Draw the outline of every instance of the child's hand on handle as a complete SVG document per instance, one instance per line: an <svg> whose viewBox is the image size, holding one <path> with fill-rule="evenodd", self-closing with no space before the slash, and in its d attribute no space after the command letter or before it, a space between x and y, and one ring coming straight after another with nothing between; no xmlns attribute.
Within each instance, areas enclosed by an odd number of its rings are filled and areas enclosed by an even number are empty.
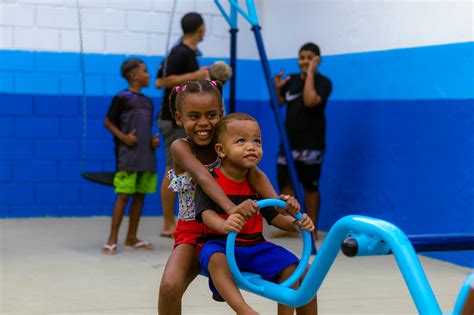
<svg viewBox="0 0 474 315"><path fill-rule="evenodd" d="M234 232L239 233L240 231L243 227L246 221L242 215L238 213L234 213L229 216L223 223L222 230L225 233Z"/></svg>
<svg viewBox="0 0 474 315"><path fill-rule="evenodd" d="M300 204L298 202L295 197L289 195L281 194L278 199L285 201L286 202L286 206L284 209L277 207L276 208L279 213L283 215L294 215L300 212L301 208Z"/></svg>
<svg viewBox="0 0 474 315"><path fill-rule="evenodd" d="M160 143L160 139L158 135L153 135L155 136L152 136L151 144L154 149L158 147L159 147Z"/></svg>
<svg viewBox="0 0 474 315"><path fill-rule="evenodd" d="M132 147L136 145L137 143L136 129L133 129L130 133L126 134L122 140L122 142L126 144L127 146Z"/></svg>
<svg viewBox="0 0 474 315"><path fill-rule="evenodd" d="M238 205L233 209L232 210L232 214L237 213L243 216L244 219L246 220L252 216L258 213L259 209L259 207L255 201L253 200L247 199Z"/></svg>
<svg viewBox="0 0 474 315"><path fill-rule="evenodd" d="M315 228L313 223L309 216L305 213L302 215L302 219L299 221L295 220L295 224L302 228L304 230L308 230L306 231L312 232Z"/></svg>

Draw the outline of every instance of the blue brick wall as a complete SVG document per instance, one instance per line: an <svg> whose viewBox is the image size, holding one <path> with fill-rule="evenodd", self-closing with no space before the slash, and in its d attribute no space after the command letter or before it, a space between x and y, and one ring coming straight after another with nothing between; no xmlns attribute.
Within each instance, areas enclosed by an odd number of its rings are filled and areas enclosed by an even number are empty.
<svg viewBox="0 0 474 315"><path fill-rule="evenodd" d="M408 233L462 233L474 231L471 215L474 201L473 164L474 105L472 84L472 60L470 56L474 43L461 44L393 51L325 57L323 72L329 75L335 86L328 108L328 145L321 183L322 196L321 227L326 230L342 215L356 213L371 215L392 221ZM81 177L82 165L83 115L79 55L71 53L58 54L41 52L0 51L0 171L0 217L71 216L110 215L115 196L112 188L90 183ZM112 171L114 167L112 136L103 128L103 118L113 95L124 87L125 83L118 73L119 65L126 56L85 54L88 131L85 166L87 171ZM279 137L267 99L268 95L258 62L253 60L239 60L237 110L253 114L262 124L265 156L261 167L275 184L275 166ZM161 215L159 194L147 196L143 215ZM272 60L273 72L283 68L289 72L296 71L296 60ZM472 253L445 259L472 266ZM162 93L151 87L143 92L152 97L157 111ZM157 69L161 57L143 57L152 73ZM159 148L157 157L159 178L163 172L163 149ZM433 56L443 55L437 66L432 68ZM212 63L211 58L201 63Z"/></svg>
<svg viewBox="0 0 474 315"><path fill-rule="evenodd" d="M83 179L80 174L83 170L82 152L83 136L82 97L73 95L9 94L0 94L0 217L72 216L109 215L115 198L112 188L91 183ZM113 155L113 138L103 126L103 119L113 96L91 96L86 99L88 111L85 167L87 171L114 171L115 163ZM148 196L144 214L157 215L161 213L159 196ZM155 108L157 111L161 100L154 98ZM162 148L158 154L161 161L163 155ZM163 165L159 166L160 176L164 169Z"/></svg>

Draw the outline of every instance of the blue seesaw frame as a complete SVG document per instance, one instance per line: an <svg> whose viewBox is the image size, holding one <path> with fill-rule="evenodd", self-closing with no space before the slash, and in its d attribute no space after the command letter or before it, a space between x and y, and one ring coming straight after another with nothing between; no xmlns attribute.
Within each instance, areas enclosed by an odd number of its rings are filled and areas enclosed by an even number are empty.
<svg viewBox="0 0 474 315"><path fill-rule="evenodd" d="M303 251L302 258L294 274L282 284L278 284L264 280L258 275L247 273L241 273L237 266L234 253L236 233L230 232L227 241L226 255L230 270L238 286L242 289L289 306L297 307L307 304L316 294L336 257L345 238L351 233L366 233L384 241L386 245L392 252L403 276L419 314L426 315L437 315L442 313L413 247L405 234L397 227L389 222L369 217L352 215L342 218L335 223L328 233L317 255L298 289L289 288L301 277L307 264L311 250L310 232L303 231ZM453 312L448 314L459 315L465 303L474 278L474 272L466 280L461 289ZM260 207L275 206L284 207L286 202L276 199L267 199L256 202Z"/></svg>

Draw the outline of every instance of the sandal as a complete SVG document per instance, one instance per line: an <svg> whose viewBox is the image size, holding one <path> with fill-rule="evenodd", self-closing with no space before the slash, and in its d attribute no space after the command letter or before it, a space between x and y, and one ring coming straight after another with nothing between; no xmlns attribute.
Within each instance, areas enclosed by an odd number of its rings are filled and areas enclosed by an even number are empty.
<svg viewBox="0 0 474 315"><path fill-rule="evenodd" d="M146 241L139 241L132 245L125 245L125 247L132 249L140 249L149 250L153 250L153 245L150 243Z"/></svg>
<svg viewBox="0 0 474 315"><path fill-rule="evenodd" d="M116 254L118 250L117 249L117 244L104 244L101 249L102 253L108 255L114 255Z"/></svg>

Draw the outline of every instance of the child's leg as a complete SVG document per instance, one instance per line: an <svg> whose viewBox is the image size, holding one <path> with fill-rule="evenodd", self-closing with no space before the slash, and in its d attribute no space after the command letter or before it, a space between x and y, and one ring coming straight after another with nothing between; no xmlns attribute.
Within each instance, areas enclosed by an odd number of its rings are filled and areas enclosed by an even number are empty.
<svg viewBox="0 0 474 315"><path fill-rule="evenodd" d="M297 315L317 315L318 311L317 304L317 294L309 303L296 309L296 311ZM300 280L300 284L305 277L307 273L310 266L311 265L308 265L305 272L304 273Z"/></svg>
<svg viewBox="0 0 474 315"><path fill-rule="evenodd" d="M232 309L238 314L257 314L244 300L242 295L233 278L228 266L225 254L221 252L215 252L210 258L208 266L209 273L215 286L219 292Z"/></svg>
<svg viewBox="0 0 474 315"><path fill-rule="evenodd" d="M142 212L145 195L141 193L135 193L132 198L129 214L129 226L127 235L125 245L129 246L133 246L135 244L140 241L137 237L137 233L138 227Z"/></svg>
<svg viewBox="0 0 474 315"><path fill-rule="evenodd" d="M187 244L181 244L176 246L169 257L162 276L159 289L158 312L161 315L177 315L181 314L181 299L188 286L198 274L200 269L195 246Z"/></svg>
<svg viewBox="0 0 474 315"><path fill-rule="evenodd" d="M169 179L167 178L168 172L171 168L171 166L167 166L161 184L160 192L161 194L161 201L163 213L164 225L160 235L163 236L170 236L174 231L176 227L174 212L176 193L170 189L168 187L170 183Z"/></svg>
<svg viewBox="0 0 474 315"><path fill-rule="evenodd" d="M296 265L291 265L284 269L280 274L278 281L278 283L280 283L289 278L296 268ZM278 304L278 310L277 314L280 315L293 315L294 313L295 308L282 304ZM297 281L292 287L293 289L297 289L299 284Z"/></svg>
<svg viewBox="0 0 474 315"><path fill-rule="evenodd" d="M117 243L118 234L122 219L123 219L124 212L128 202L130 195L124 194L118 194L117 197L114 207L113 212L112 218L111 227L109 238L107 244L111 245Z"/></svg>
<svg viewBox="0 0 474 315"><path fill-rule="evenodd" d="M111 228L107 243L107 245L112 245L117 243L118 234L121 222L123 218L124 212L128 202L130 195L124 194L118 194L115 202L113 212L111 224ZM103 248L104 251L107 250Z"/></svg>

